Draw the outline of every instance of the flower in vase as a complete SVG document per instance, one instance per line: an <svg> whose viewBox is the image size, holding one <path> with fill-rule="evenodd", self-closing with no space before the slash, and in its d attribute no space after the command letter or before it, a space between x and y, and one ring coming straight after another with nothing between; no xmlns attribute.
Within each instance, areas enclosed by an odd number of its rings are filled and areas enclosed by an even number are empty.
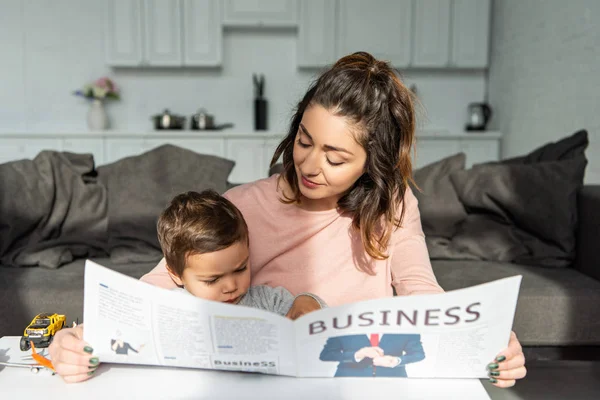
<svg viewBox="0 0 600 400"><path fill-rule="evenodd" d="M75 95L83 97L87 99L94 100L98 100L113 99L117 100L120 99L120 93L119 89L110 78L106 77L102 77L91 83L86 84L82 89L74 92Z"/></svg>

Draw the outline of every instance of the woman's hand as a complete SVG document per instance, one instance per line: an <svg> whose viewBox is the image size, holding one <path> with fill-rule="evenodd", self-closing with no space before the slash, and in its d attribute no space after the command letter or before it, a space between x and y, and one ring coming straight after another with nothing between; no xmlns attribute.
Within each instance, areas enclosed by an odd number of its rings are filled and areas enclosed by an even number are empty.
<svg viewBox="0 0 600 400"><path fill-rule="evenodd" d="M317 300L310 296L304 295L299 295L295 300L292 305L292 306L286 315L287 318L294 320L310 312L315 311L321 309L321 306Z"/></svg>
<svg viewBox="0 0 600 400"><path fill-rule="evenodd" d="M521 379L525 377L527 372L525 366L525 358L520 344L514 332L511 332L508 348L501 352L496 358L496 360L488 365L488 374L492 383L496 386L502 388L506 388L514 386L517 379Z"/></svg>
<svg viewBox="0 0 600 400"><path fill-rule="evenodd" d="M399 357L393 356L388 356L382 356L373 358L373 365L377 367L382 367L393 368L399 365L400 361Z"/></svg>
<svg viewBox="0 0 600 400"><path fill-rule="evenodd" d="M73 328L64 328L56 333L52 342L49 348L49 354L55 370L67 383L71 383L84 381L92 377L99 363L98 357L92 357L93 349L87 343L83 341L83 324Z"/></svg>
<svg viewBox="0 0 600 400"><path fill-rule="evenodd" d="M354 354L354 358L356 362L360 362L361 361L365 358L369 358L373 359L384 356L384 351L379 347L364 347L359 350Z"/></svg>

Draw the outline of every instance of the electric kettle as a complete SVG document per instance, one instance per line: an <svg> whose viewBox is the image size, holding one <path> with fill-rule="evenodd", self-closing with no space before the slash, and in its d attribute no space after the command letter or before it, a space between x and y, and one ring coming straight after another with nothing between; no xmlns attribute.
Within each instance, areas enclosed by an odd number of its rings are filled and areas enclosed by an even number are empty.
<svg viewBox="0 0 600 400"><path fill-rule="evenodd" d="M492 111L490 107L487 103L472 103L468 105L467 118L467 123L465 129L468 131L484 131L492 115Z"/></svg>

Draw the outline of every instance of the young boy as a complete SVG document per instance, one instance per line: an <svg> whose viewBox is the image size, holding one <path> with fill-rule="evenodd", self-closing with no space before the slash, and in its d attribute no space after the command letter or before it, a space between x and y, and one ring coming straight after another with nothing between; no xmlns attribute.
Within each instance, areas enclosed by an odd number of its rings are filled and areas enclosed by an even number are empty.
<svg viewBox="0 0 600 400"><path fill-rule="evenodd" d="M294 319L302 315L304 309L322 308L326 305L315 295L304 293L295 297L283 287L250 286L251 275L248 267L249 249L248 228L241 213L234 204L213 190L206 190L201 193L189 192L177 195L159 217L158 226L158 237L166 262L168 271L174 282L193 295L204 299L248 306L270 311Z"/></svg>

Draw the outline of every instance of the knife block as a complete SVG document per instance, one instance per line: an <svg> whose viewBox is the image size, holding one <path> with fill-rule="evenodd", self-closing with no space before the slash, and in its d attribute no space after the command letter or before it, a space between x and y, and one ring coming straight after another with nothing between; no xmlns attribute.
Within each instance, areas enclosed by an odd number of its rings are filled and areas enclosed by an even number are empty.
<svg viewBox="0 0 600 400"><path fill-rule="evenodd" d="M267 113L268 107L267 109L268 103L265 98L255 98L254 103L254 114L255 130L267 130Z"/></svg>

